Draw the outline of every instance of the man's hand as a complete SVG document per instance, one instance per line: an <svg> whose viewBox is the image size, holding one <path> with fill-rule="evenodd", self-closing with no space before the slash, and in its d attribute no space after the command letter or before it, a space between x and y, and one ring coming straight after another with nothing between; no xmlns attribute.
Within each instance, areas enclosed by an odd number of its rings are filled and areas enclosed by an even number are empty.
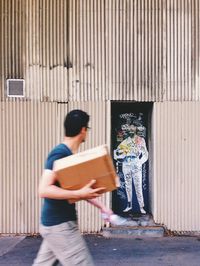
<svg viewBox="0 0 200 266"><path fill-rule="evenodd" d="M113 213L114 212L110 209L104 206L101 208L101 211L102 217L105 221L109 221L110 217Z"/></svg>
<svg viewBox="0 0 200 266"><path fill-rule="evenodd" d="M79 190L76 192L78 192L77 195L79 195L80 199L93 199L100 196L105 189L105 187L103 187L94 189L91 187L95 184L96 180L91 180L89 183Z"/></svg>
<svg viewBox="0 0 200 266"><path fill-rule="evenodd" d="M39 194L41 198L60 199L70 200L70 204L80 200L85 199L85 200L89 199L93 199L100 196L104 191L105 187L98 188L94 189L92 187L95 183L97 181L93 180L91 181L86 185L82 188L78 190L66 190L60 187L56 186L55 187L56 176L55 172L50 170L45 170L43 173L42 178L40 182L39 189Z"/></svg>
<svg viewBox="0 0 200 266"><path fill-rule="evenodd" d="M109 221L110 217L113 213L113 211L109 208L107 207L101 202L97 199L88 199L87 201L96 207L100 209L102 217L105 221Z"/></svg>

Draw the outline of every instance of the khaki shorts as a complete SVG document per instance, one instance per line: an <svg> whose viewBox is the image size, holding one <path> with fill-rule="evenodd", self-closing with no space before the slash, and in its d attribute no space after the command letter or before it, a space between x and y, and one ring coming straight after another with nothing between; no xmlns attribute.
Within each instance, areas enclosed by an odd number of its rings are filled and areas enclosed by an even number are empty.
<svg viewBox="0 0 200 266"><path fill-rule="evenodd" d="M80 265L83 266L90 266L94 265L86 244L78 229L77 223L73 221L69 221L58 225L50 226L46 226L40 225L40 233L43 237L43 241L37 255L37 257L34 261L33 265L36 266L36 265L51 266L58 260L61 265L66 266Z"/></svg>

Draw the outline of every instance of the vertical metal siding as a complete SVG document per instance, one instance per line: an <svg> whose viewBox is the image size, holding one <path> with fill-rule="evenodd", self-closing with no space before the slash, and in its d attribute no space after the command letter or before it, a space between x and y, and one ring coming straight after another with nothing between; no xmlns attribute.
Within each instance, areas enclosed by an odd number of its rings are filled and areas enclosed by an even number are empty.
<svg viewBox="0 0 200 266"><path fill-rule="evenodd" d="M199 67L200 43L199 35L200 29L199 0L147 0L135 1L129 0L125 1L117 0L104 1L82 0L62 0L58 1L36 0L1 0L0 5L1 16L0 39L1 69L1 99L5 99L5 78L26 78L26 99L38 99L44 101L60 101L125 100L150 101L199 101L199 81L200 71Z"/></svg>
<svg viewBox="0 0 200 266"><path fill-rule="evenodd" d="M57 139L56 127L55 127L57 103L35 103L37 102L28 103L17 101L19 102L0 102L0 118L1 120L0 141L1 150L0 155L0 177L1 189L0 212L0 233L21 233L38 233L39 229L38 227L40 212L40 201L38 195L38 183L42 172L44 161L49 150L55 143Z"/></svg>
<svg viewBox="0 0 200 266"><path fill-rule="evenodd" d="M66 1L50 1L29 0L30 9L27 9L28 21L27 44L28 52L27 56L28 62L25 75L28 80L27 97L40 99L44 101L53 101L55 100L63 102L77 100L90 100L105 99L105 86L104 63L105 53L104 38L103 1L74 1L70 0Z"/></svg>
<svg viewBox="0 0 200 266"><path fill-rule="evenodd" d="M200 71L199 67L200 43L199 35L200 29L200 9L198 0L143 0L131 1L111 0L107 1L77 0L18 0L1 0L0 5L0 92L1 122L0 138L1 144L0 163L1 196L0 223L1 233L31 233L38 232L39 210L40 206L36 191L44 160L49 150L63 134L62 125L65 112L73 108L83 108L91 114L92 129L83 150L104 143L109 143L110 115L106 100L122 100L155 101L154 114L153 118L155 138L153 145L154 149L154 178L152 187L153 193L153 212L157 222L166 224L170 230L199 230L199 214L198 197L199 181L198 177L199 169L198 165L199 145L198 137L199 123L199 103L191 102L200 100L199 81ZM91 232L100 230L102 224L97 211L84 203L80 203L79 208L81 230ZM6 78L24 78L26 82L26 96L24 100L7 100L5 96L5 82ZM45 102L64 102L50 104L38 102L27 102L35 99ZM110 195L105 195L105 203L110 204ZM57 120L58 124L57 128L52 124Z"/></svg>
<svg viewBox="0 0 200 266"><path fill-rule="evenodd" d="M25 52L25 24L26 26L25 17L25 8L24 1L17 1L11 0L7 1L3 0L0 3L0 56L1 60L0 73L0 99L4 98L5 92L4 93L5 85L5 78L23 78L25 69L24 62L25 56L24 58Z"/></svg>
<svg viewBox="0 0 200 266"><path fill-rule="evenodd" d="M67 111L76 108L80 108L87 111L91 116L91 124L92 129L89 133L88 140L84 145L82 149L90 148L110 141L108 132L109 106L106 102L73 102L69 104L26 102L20 101L16 102L0 102L0 108L1 112L0 119L1 126L0 137L1 150L0 155L0 181L1 185L0 228L0 233L37 233L40 213L40 202L37 193L38 182L41 175L44 161L50 149L63 138L63 120ZM166 225L168 229L175 231L199 231L200 226L199 191L200 184L199 177L199 165L198 161L200 146L199 138L200 122L199 114L200 108L200 103L183 102L179 103L175 102L155 103L153 111L153 171L152 190L153 214L156 222ZM98 211L87 203L81 202L78 206L80 228L82 232L98 232L103 225ZM102 197L103 203L110 205L110 193Z"/></svg>
<svg viewBox="0 0 200 266"><path fill-rule="evenodd" d="M199 113L200 111L200 103L196 102L196 103L187 102L179 103L172 102L170 103L155 103L154 106L153 116L154 146L154 163L153 186L153 202L154 200L153 212L154 218L156 222L166 225L168 229L175 231L199 231L200 225L200 214L199 195L200 181L199 176L200 168L199 159L200 143L199 139L200 123Z"/></svg>
<svg viewBox="0 0 200 266"><path fill-rule="evenodd" d="M186 1L179 0L175 1L171 0L167 1L156 0L152 1L108 1L106 8L106 64L107 90L109 90L109 99L122 100L153 101L160 101L199 100L199 24L200 18L199 5L199 1Z"/></svg>
<svg viewBox="0 0 200 266"><path fill-rule="evenodd" d="M10 234L23 233L33 234L39 232L40 209L41 203L38 196L38 187L39 181L43 168L45 158L52 147L63 139L63 123L66 113L70 110L76 108L80 108L88 112L91 116L91 120L90 124L93 129L89 132L88 141L83 146L81 150L86 149L107 143L106 134L106 102L89 102L81 103L75 102L68 104L49 103L29 102L18 101L16 102L0 102L0 109L1 112L0 119L1 126L0 137L1 150L0 155L0 181L1 185L0 228L0 233ZM89 204L82 202L77 205L78 208L80 229L83 232L99 232L104 225L98 210ZM109 207L111 194L107 193L100 198Z"/></svg>
<svg viewBox="0 0 200 266"><path fill-rule="evenodd" d="M27 94L27 98L32 99L39 99L43 101L68 101L68 66L69 64L67 55L68 51L68 8L68 1L55 1L57 0L50 1L28 0L26 6L27 24L26 41L27 56L26 54L27 61L25 77L28 83L26 88Z"/></svg>
<svg viewBox="0 0 200 266"><path fill-rule="evenodd" d="M71 0L69 3L69 8L70 12L69 17L69 59L73 66L69 70L69 100L71 101L105 100L105 24L104 1L94 1L90 0L82 1L75 1Z"/></svg>

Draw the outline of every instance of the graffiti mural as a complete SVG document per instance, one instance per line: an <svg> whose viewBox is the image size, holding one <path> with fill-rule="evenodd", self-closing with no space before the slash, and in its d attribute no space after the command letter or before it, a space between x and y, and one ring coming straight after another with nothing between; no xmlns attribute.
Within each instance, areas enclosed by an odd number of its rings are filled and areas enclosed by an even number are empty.
<svg viewBox="0 0 200 266"><path fill-rule="evenodd" d="M147 199L148 175L147 170L148 152L146 144L146 128L143 113L123 113L118 115L117 121L117 125L115 128L115 138L114 143L113 156L117 171L120 178L120 187L117 191L117 196L121 202L119 203L122 207L121 211L124 213L133 212L145 214L147 209L146 203Z"/></svg>

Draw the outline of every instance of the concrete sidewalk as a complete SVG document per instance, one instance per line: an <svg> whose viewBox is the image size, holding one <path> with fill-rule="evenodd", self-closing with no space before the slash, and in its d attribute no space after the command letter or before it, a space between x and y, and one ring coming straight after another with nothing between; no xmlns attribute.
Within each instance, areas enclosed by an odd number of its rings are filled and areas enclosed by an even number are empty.
<svg viewBox="0 0 200 266"><path fill-rule="evenodd" d="M113 265L117 266L124 265L129 266L133 265L138 266L144 265L149 266L155 266L159 265L166 266L200 266L200 237L178 237L140 238L138 237L129 239L125 238L121 239L115 238L105 238L99 235L85 235L84 237L92 254L96 266L97 265L111 266ZM0 265L18 266L31 265L35 257L41 242L41 237L0 237Z"/></svg>

